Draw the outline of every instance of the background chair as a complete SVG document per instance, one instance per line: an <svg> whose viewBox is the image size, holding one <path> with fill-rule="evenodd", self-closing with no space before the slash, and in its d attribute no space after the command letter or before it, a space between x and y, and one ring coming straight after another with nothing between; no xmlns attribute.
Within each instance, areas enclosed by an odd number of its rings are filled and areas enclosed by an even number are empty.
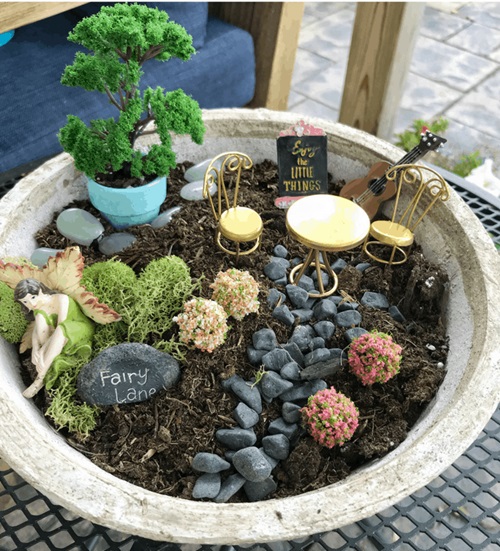
<svg viewBox="0 0 500 551"><path fill-rule="evenodd" d="M439 200L446 201L449 197L449 188L444 179L436 172L428 167L408 164L392 167L386 174L387 181L395 181L397 190L391 220L378 220L371 223L369 233L363 245L363 251L372 259L385 264L395 265L404 263L408 257L407 252L403 249L410 247L414 241L414 231L424 217ZM401 214L400 205L401 193L403 186L409 186L410 201ZM390 253L388 260L383 254L389 247Z"/></svg>
<svg viewBox="0 0 500 551"><path fill-rule="evenodd" d="M260 238L263 228L263 223L259 214L250 208L238 206L237 202L242 169L249 170L253 163L246 154L235 152L225 152L212 159L205 173L203 192L204 197L209 199L213 214L217 222L216 235L216 243L221 250L231 255L247 255L255 251L260 244ZM221 237L235 243L235 250L230 250L221 243ZM240 250L240 243L247 243L255 241L251 248L243 251ZM211 193L213 186L217 186L217 207ZM228 174L230 180L227 186L225 179Z"/></svg>

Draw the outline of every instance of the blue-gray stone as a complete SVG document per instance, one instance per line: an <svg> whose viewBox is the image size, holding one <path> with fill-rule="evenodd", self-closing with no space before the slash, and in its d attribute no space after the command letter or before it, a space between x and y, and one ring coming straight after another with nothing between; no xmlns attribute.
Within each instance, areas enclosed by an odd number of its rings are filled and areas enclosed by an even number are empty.
<svg viewBox="0 0 500 551"><path fill-rule="evenodd" d="M207 169L212 159L213 158L206 159L196 164L189 168L185 172L184 177L187 182L193 182L199 180L203 180ZM214 167L220 169L223 159L221 158L214 163Z"/></svg>
<svg viewBox="0 0 500 551"><path fill-rule="evenodd" d="M349 310L357 310L359 306L360 305L356 302L352 302L346 301L345 302L341 302L337 307L337 312L341 312Z"/></svg>
<svg viewBox="0 0 500 551"><path fill-rule="evenodd" d="M235 453L236 453L236 450L227 450L224 454L224 456L228 462L232 463L233 458Z"/></svg>
<svg viewBox="0 0 500 551"><path fill-rule="evenodd" d="M321 279L324 287L327 287L329 282L329 278L328 274L321 270L320 271L321 275ZM316 285L316 288L319 289L319 287L317 282L318 278L317 273L318 272L314 271L311 276Z"/></svg>
<svg viewBox="0 0 500 551"><path fill-rule="evenodd" d="M339 360L342 358L346 359L347 355L346 353L343 349L339 348L331 348L330 350L329 348L330 356L330 360Z"/></svg>
<svg viewBox="0 0 500 551"><path fill-rule="evenodd" d="M339 304L344 300L342 296L340 296L334 295L336 296L332 296L326 297L326 300L330 300L331 301L338 307Z"/></svg>
<svg viewBox="0 0 500 551"><path fill-rule="evenodd" d="M265 397L269 399L274 399L287 390L293 387L293 383L289 381L284 379L277 373L272 371L265 373L263 377L260 382L262 392Z"/></svg>
<svg viewBox="0 0 500 551"><path fill-rule="evenodd" d="M197 480L193 488L192 496L194 499L198 499L207 498L212 499L216 497L219 493L221 488L221 478L219 473L207 473L200 476Z"/></svg>
<svg viewBox="0 0 500 551"><path fill-rule="evenodd" d="M285 422L292 424L297 423L301 420L301 412L300 414L301 407L298 405L291 402L284 402L282 408L282 416Z"/></svg>
<svg viewBox="0 0 500 551"><path fill-rule="evenodd" d="M269 291L267 299L267 303L270 308L273 308L279 304L283 303L286 299L286 295L275 288L273 288Z"/></svg>
<svg viewBox="0 0 500 551"><path fill-rule="evenodd" d="M231 389L237 397L252 409L259 414L262 412L262 401L260 393L256 387L248 383L238 376L232 381L231 385Z"/></svg>
<svg viewBox="0 0 500 551"><path fill-rule="evenodd" d="M287 258L289 254L288 250L282 245L278 243L273 250L273 252L274 256L283 258Z"/></svg>
<svg viewBox="0 0 500 551"><path fill-rule="evenodd" d="M222 380L221 383L222 388L227 391L232 390L232 385L236 380L241 379L241 377L237 375L232 375L231 377Z"/></svg>
<svg viewBox="0 0 500 551"><path fill-rule="evenodd" d="M283 366L293 360L286 350L282 348L275 348L275 349L265 354L265 355L262 359L262 363L267 370L279 372Z"/></svg>
<svg viewBox="0 0 500 551"><path fill-rule="evenodd" d="M282 367L280 371L280 376L285 379L291 381L300 381L300 367L295 361L291 361Z"/></svg>
<svg viewBox="0 0 500 551"><path fill-rule="evenodd" d="M271 466L271 469L274 470L274 469L278 464L279 462L280 461L270 456L265 452L263 447L260 447L259 450L260 452L263 456L268 462Z"/></svg>
<svg viewBox="0 0 500 551"><path fill-rule="evenodd" d="M247 481L243 487L244 490L247 497L248 501L253 502L262 500L276 490L277 486L272 477L270 477L260 482L255 482Z"/></svg>
<svg viewBox="0 0 500 551"><path fill-rule="evenodd" d="M307 275L303 275L300 279L299 281L295 280L296 285L297 285L302 288L309 292L310 291L314 291L315 288L313 279Z"/></svg>
<svg viewBox="0 0 500 551"><path fill-rule="evenodd" d="M365 292L360 301L362 305L369 307L386 310L389 308L389 302L387 298L384 294L375 292L371 292L367 291L369 292Z"/></svg>
<svg viewBox="0 0 500 551"><path fill-rule="evenodd" d="M346 340L350 343L355 339L368 332L366 329L359 327L356 327L349 329L345 332L345 336Z"/></svg>
<svg viewBox="0 0 500 551"><path fill-rule="evenodd" d="M281 434L285 436L290 440L294 438L297 433L299 428L296 423L288 423L281 417L280 417L270 422L268 429L269 434L273 435L277 434Z"/></svg>
<svg viewBox="0 0 500 551"><path fill-rule="evenodd" d="M297 285L290 284L286 286L286 292L293 306L297 308L301 308L305 306L309 297L308 291Z"/></svg>
<svg viewBox="0 0 500 551"><path fill-rule="evenodd" d="M321 337L317 336L319 337L314 337L311 342L311 351L321 348L324 348L325 346L325 339Z"/></svg>
<svg viewBox="0 0 500 551"><path fill-rule="evenodd" d="M104 406L116 404L134 403L144 401L149 399L162 389L167 389L175 385L180 377L180 369L178 361L168 354L160 351L146 344L138 343L122 343L107 348L81 369L77 381L77 391L81 399L90 404Z"/></svg>
<svg viewBox="0 0 500 551"><path fill-rule="evenodd" d="M335 315L337 314L337 307L331 300L321 299L315 306L313 310L314 316L318 321L331 320L335 319Z"/></svg>
<svg viewBox="0 0 500 551"><path fill-rule="evenodd" d="M309 298L306 304L306 308L313 309L313 307L318 303L316 302L320 299L313 297L309 297Z"/></svg>
<svg viewBox="0 0 500 551"><path fill-rule="evenodd" d="M272 257L270 261L264 268L264 272L266 276L272 280L277 280L281 278L286 277L286 272L290 265L289 261L283 258L279 257Z"/></svg>
<svg viewBox="0 0 500 551"><path fill-rule="evenodd" d="M272 469L270 464L261 453L258 448L252 445L239 450L233 455L233 467L247 480L254 482L259 482L264 480L270 476Z"/></svg>
<svg viewBox="0 0 500 551"><path fill-rule="evenodd" d="M99 249L101 253L107 256L111 256L120 252L135 243L136 238L133 234L126 232L116 232L105 237L100 240L98 244Z"/></svg>
<svg viewBox="0 0 500 551"><path fill-rule="evenodd" d="M295 319L294 315L290 311L287 305L282 304L274 308L272 315L274 318L288 326L293 326Z"/></svg>
<svg viewBox="0 0 500 551"><path fill-rule="evenodd" d="M300 308L302 309L295 309L291 311L292 315L297 319L299 323L304 324L302 323L306 323L309 321L313 318L313 310L304 308Z"/></svg>
<svg viewBox="0 0 500 551"><path fill-rule="evenodd" d="M312 339L315 335L314 331L311 326L307 325L298 325L294 330L290 338L289 342L293 342L297 344L297 345L301 351L310 350L310 346Z"/></svg>
<svg viewBox="0 0 500 551"><path fill-rule="evenodd" d="M330 353L328 349L324 348L319 348L314 350L308 354L306 354L304 359L306 367L316 364L316 363L326 361L330 359Z"/></svg>
<svg viewBox="0 0 500 551"><path fill-rule="evenodd" d="M199 201L205 199L203 194L204 184L204 180L198 180L186 184L181 188L180 192L180 196L184 199L188 201ZM218 185L214 184L209 188L209 192L212 197L217 191L217 186Z"/></svg>
<svg viewBox="0 0 500 551"><path fill-rule="evenodd" d="M296 385L291 389L283 393L279 398L285 402L301 402L307 400L308 397L314 394L319 390L323 390L328 386L325 381L321 380L315 380L313 381L309 381L301 385Z"/></svg>
<svg viewBox="0 0 500 551"><path fill-rule="evenodd" d="M320 321L314 324L313 327L316 334L326 340L332 337L335 331L335 324L331 321L326 320L324 321Z"/></svg>
<svg viewBox="0 0 500 551"><path fill-rule="evenodd" d="M304 360L303 355L298 345L294 342L289 342L283 345L282 344L283 349L287 351L294 362L295 361L300 367L304 367Z"/></svg>
<svg viewBox="0 0 500 551"><path fill-rule="evenodd" d="M269 351L265 350L258 350L252 347L253 346L248 346L247 349L247 356L251 364L255 366L259 366L262 362L261 363L262 357Z"/></svg>
<svg viewBox="0 0 500 551"><path fill-rule="evenodd" d="M287 437L283 434L275 434L273 435L265 436L262 440L262 445L266 454L276 459L281 460L285 460L289 456L290 450L290 442Z"/></svg>
<svg viewBox="0 0 500 551"><path fill-rule="evenodd" d="M288 283L288 279L286 276L286 275L274 280L274 284L278 285L276 286L285 287Z"/></svg>
<svg viewBox="0 0 500 551"><path fill-rule="evenodd" d="M332 270L337 274L338 274L347 266L347 262L340 258L338 258L331 266Z"/></svg>
<svg viewBox="0 0 500 551"><path fill-rule="evenodd" d="M367 262L363 262L356 265L355 268L361 272L364 272L367 268L371 267L371 264Z"/></svg>
<svg viewBox="0 0 500 551"><path fill-rule="evenodd" d="M255 444L257 438L253 430L247 429L243 429L238 427L227 429L220 429L216 431L215 436L217 441L226 447L232 450L239 450Z"/></svg>
<svg viewBox="0 0 500 551"><path fill-rule="evenodd" d="M197 471L207 473L217 473L226 470L231 467L229 463L219 456L215 454L206 452L199 452L194 456L192 463L192 468Z"/></svg>
<svg viewBox="0 0 500 551"><path fill-rule="evenodd" d="M99 237L104 233L104 228L101 222L92 214L82 209L76 208L66 209L60 213L56 221L56 225L58 230L63 236L80 245L89 246Z"/></svg>
<svg viewBox="0 0 500 551"><path fill-rule="evenodd" d="M359 325L361 323L362 317L358 311L354 310L346 310L346 311L338 313L336 317L336 321L337 325L341 327L348 328Z"/></svg>
<svg viewBox="0 0 500 551"><path fill-rule="evenodd" d="M42 247L34 250L30 258L31 263L42 269L46 264L49 258L55 257L58 252L62 252L64 249L55 249Z"/></svg>
<svg viewBox="0 0 500 551"><path fill-rule="evenodd" d="M299 257L295 257L290 260L290 264L291 268L292 268L298 265L303 262L301 258Z"/></svg>
<svg viewBox="0 0 500 551"><path fill-rule="evenodd" d="M172 219L182 208L181 206L176 206L166 210L157 216L151 223L151 227L158 229L163 227L170 223Z"/></svg>
<svg viewBox="0 0 500 551"><path fill-rule="evenodd" d="M233 412L233 418L237 421L241 428L248 429L254 426L258 423L259 419L259 414L254 410L250 408L244 403L240 402Z"/></svg>
<svg viewBox="0 0 500 551"><path fill-rule="evenodd" d="M278 343L275 332L269 328L264 328L255 332L252 336L253 345L255 349L260 350L265 350L269 351L272 350L278 346Z"/></svg>
<svg viewBox="0 0 500 551"><path fill-rule="evenodd" d="M389 307L388 311L392 318L396 321L401 322L399 323L404 323L406 322L406 318L404 316L400 311L397 306L394 305Z"/></svg>
<svg viewBox="0 0 500 551"><path fill-rule="evenodd" d="M220 491L218 495L214 498L214 502L219 503L223 503L227 502L230 498L240 490L247 481L244 477L237 473L234 473L227 477L222 483Z"/></svg>

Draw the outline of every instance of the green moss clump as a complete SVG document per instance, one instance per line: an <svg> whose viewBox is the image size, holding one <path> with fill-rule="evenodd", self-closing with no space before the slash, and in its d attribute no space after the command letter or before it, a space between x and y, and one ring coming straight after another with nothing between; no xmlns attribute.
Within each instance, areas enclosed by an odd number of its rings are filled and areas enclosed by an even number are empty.
<svg viewBox="0 0 500 551"><path fill-rule="evenodd" d="M14 300L14 292L5 282L0 282L0 335L11 343L16 343L20 342L26 330L28 323L21 310L20 305Z"/></svg>
<svg viewBox="0 0 500 551"><path fill-rule="evenodd" d="M172 318L182 309L183 305L191 296L195 287L192 283L188 266L181 258L174 256L169 256L151 261L139 276L136 288L136 304L129 316L129 340L139 342L145 342L149 334L161 336L173 326Z"/></svg>

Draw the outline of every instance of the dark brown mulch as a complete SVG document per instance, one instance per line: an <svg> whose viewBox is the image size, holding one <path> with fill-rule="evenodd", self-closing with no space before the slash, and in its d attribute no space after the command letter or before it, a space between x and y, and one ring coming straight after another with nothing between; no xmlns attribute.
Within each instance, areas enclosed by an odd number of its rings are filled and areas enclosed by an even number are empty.
<svg viewBox="0 0 500 551"><path fill-rule="evenodd" d="M231 414L237 402L233 395L222 390L221 381L236 373L248 380L256 373L246 358L246 348L252 341L253 332L264 327L273 328L281 344L288 340L292 331L273 318L266 302L268 291L273 285L262 273L275 245L281 243L290 251L291 257L305 257L305 250L286 235L285 212L274 207L277 190L277 171L274 163L267 160L243 175L239 204L252 207L261 214L265 226L261 248L250 256L240 258L239 268L248 270L260 283L260 313L247 316L241 321L230 320L232 327L225 344L211 354L191 350L187 352L181 380L177 387L161 394L149 402L103 408L98 427L85 442L78 442L69 435L69 441L96 464L119 477L156 492L190 499L196 476L189 465L196 452L214 452L223 456L225 451L215 440L215 431L236 425ZM341 447L330 450L320 447L308 436L302 437L288 459L272 471L279 488L269 497L283 497L322 487L343 478L366 462L382 456L400 444L435 394L444 376L444 370L436 364L446 361L447 343L441 320L441 303L447 278L440 270L426 261L416 245L406 265L390 267L373 266L362 273L354 266L364 259L359 248L339 255L349 264L340 274L340 288L358 302L365 291L384 292L409 320L403 324L394 321L387 312L359 306L364 327L390 333L403 348L401 372L387 384L364 387L344 368L328 379L328 383L354 400L360 412L360 425L351 441ZM214 222L208 202L186 202L179 198L180 187L185 183L182 176L189 162L174 170L168 181L168 196L161 210L180 204L184 208L169 226L157 230L144 226L129 229L138 238L137 242L117 257L139 271L152 259L171 254L180 256L187 262L195 279L203 275L201 296L211 298L209 286L218 272L233 266L234 258L219 251L214 244ZM59 235L53 223L36 235L39 246L62 248L73 244ZM270 421L281 415L279 399L265 407L256 430L260 442ZM330 349L347 347L342 330L338 329L327 344ZM104 259L98 251L83 247L82 251L88 264ZM86 200L72 204L98 214ZM337 193L343 182L330 182L330 193ZM240 492L231 501L246 499ZM106 234L114 231L106 225Z"/></svg>

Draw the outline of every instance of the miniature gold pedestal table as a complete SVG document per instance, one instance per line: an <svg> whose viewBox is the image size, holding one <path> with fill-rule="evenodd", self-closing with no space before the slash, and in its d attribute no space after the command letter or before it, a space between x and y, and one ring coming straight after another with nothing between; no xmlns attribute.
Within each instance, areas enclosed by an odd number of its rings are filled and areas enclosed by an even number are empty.
<svg viewBox="0 0 500 551"><path fill-rule="evenodd" d="M289 277L291 284L296 284L305 273L309 266L315 267L318 279L319 293L309 292L309 296L317 298L329 296L334 293L338 285L338 279L329 262L328 253L349 250L363 243L369 231L370 221L368 214L357 204L347 199L331 195L318 194L302 198L290 206L287 212L286 219L287 230L292 238L306 246L310 249L304 263L298 265L292 269ZM325 291L321 271L322 267L334 282L329 289Z"/></svg>

